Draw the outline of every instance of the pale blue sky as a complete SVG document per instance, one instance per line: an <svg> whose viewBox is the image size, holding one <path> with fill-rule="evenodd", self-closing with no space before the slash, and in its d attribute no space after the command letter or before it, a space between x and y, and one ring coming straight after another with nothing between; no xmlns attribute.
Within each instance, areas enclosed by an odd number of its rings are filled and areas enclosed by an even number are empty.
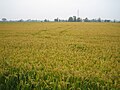
<svg viewBox="0 0 120 90"><path fill-rule="evenodd" d="M8 19L39 19L44 20L46 18L52 20L55 18L59 17L61 19L68 19L69 16L77 16L77 11L79 8L79 16L82 18L88 17L90 19L94 18L98 18L101 17L103 19L116 19L120 20L120 0L0 0L0 19L4 17Z"/></svg>

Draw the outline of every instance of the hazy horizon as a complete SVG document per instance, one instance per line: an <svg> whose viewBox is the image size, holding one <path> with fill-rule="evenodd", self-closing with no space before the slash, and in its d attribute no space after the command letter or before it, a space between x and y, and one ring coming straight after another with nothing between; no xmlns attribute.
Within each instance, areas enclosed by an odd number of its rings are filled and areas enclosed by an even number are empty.
<svg viewBox="0 0 120 90"><path fill-rule="evenodd" d="M89 19L96 18L96 19L100 17L100 18L105 19L109 19L114 20L112 19L120 20L120 0L0 0L0 19L3 18L7 18L8 20L13 19L11 20L20 19L33 19L42 20L47 19L52 20L58 17L58 18L63 19L68 19L68 17L73 16L78 16L77 13L78 9L79 11L79 17L84 18L88 17Z"/></svg>

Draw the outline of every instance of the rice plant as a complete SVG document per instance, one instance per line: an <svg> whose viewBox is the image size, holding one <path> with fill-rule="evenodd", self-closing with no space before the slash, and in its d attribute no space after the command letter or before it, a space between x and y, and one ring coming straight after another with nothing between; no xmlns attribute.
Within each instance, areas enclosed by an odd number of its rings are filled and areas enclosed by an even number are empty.
<svg viewBox="0 0 120 90"><path fill-rule="evenodd" d="M62 23L57 23L51 22L47 23L17 22L9 23L0 23L0 90L119 90L120 88L120 49L120 23L68 23L70 22Z"/></svg>

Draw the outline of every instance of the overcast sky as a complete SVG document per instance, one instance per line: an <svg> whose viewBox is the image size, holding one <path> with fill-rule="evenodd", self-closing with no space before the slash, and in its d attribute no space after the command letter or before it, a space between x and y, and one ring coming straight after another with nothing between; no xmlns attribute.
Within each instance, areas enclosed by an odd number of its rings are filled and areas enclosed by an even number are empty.
<svg viewBox="0 0 120 90"><path fill-rule="evenodd" d="M89 19L96 18L102 17L100 18L104 19L116 19L120 20L120 0L0 0L0 19L4 17L8 19L39 19L44 20L46 18L52 20L55 18L59 17L61 19L68 19L68 17L73 16L77 16L77 12L79 8L79 16L82 18L88 17Z"/></svg>

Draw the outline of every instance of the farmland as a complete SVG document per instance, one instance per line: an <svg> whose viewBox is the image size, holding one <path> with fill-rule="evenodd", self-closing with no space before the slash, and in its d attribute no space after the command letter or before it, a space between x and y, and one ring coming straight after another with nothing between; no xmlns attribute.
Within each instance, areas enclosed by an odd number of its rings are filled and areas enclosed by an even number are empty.
<svg viewBox="0 0 120 90"><path fill-rule="evenodd" d="M68 22L64 23L60 22L60 23L51 22L47 23L43 22L9 22L11 23L6 22L2 23L1 21L0 26L0 90L119 90L120 88L120 31L120 23L80 23Z"/></svg>

